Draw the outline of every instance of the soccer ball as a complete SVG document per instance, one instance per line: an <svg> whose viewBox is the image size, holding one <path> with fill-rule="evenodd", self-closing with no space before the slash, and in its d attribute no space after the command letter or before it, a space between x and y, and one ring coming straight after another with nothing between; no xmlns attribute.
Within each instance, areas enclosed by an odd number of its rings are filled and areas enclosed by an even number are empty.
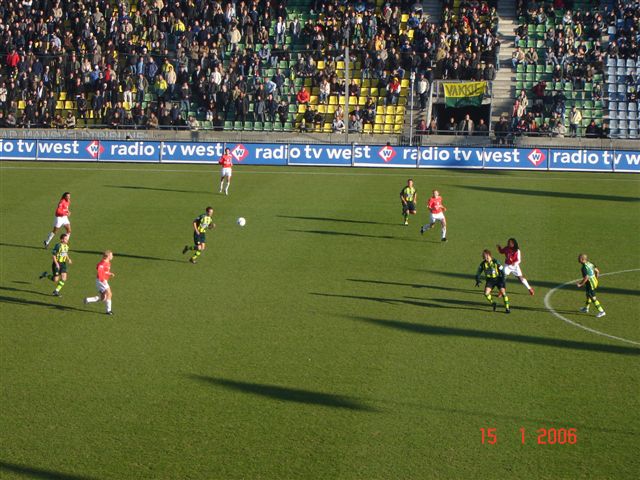
<svg viewBox="0 0 640 480"><path fill-rule="evenodd" d="M237 223L240 227L244 227L246 224L246 219L244 217L240 217L237 219Z"/></svg>

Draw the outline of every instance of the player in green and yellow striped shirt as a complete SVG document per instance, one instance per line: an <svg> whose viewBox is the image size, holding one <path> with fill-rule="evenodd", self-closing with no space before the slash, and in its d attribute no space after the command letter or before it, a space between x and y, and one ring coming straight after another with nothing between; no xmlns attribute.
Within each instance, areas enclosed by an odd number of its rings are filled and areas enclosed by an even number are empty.
<svg viewBox="0 0 640 480"><path fill-rule="evenodd" d="M598 285L598 278L600 274L599 270L593 263L589 262L586 254L580 254L578 257L578 262L582 265L581 270L583 277L576 285L580 288L585 287L586 295L586 304L580 311L588 314L591 303L595 306L598 312L595 317L600 318L606 315L606 314L602 306L596 297L596 292Z"/></svg>
<svg viewBox="0 0 640 480"><path fill-rule="evenodd" d="M72 262L69 256L69 244L68 246L69 233L61 234L60 242L55 245L52 251L52 272L50 275L45 271L40 276L41 279L47 277L57 284L53 293L54 296L61 296L60 292L64 285L67 279L67 264L71 264Z"/></svg>
<svg viewBox="0 0 640 480"><path fill-rule="evenodd" d="M476 273L476 287L480 286L481 275L484 274L486 281L484 291L484 296L492 306L494 312L497 308L497 304L493 299L491 293L494 288L498 288L499 294L503 297L505 308L505 313L510 313L510 306L509 299L506 293L506 288L504 272L504 268L499 261L493 258L490 251L485 249L482 254L483 260L479 266Z"/></svg>
<svg viewBox="0 0 640 480"><path fill-rule="evenodd" d="M206 247L206 230L208 229L215 228L212 218L213 214L213 208L209 206L206 209L205 213L197 217L192 223L194 231L193 235L194 241L194 245L190 247L188 245L184 247L183 254L190 250L195 251L189 261L195 264L198 257L199 257Z"/></svg>
<svg viewBox="0 0 640 480"><path fill-rule="evenodd" d="M408 218L409 214L414 215L416 214L416 209L417 195L416 190L412 179L408 179L407 184L400 192L400 196L402 204L402 210L404 225L408 225Z"/></svg>

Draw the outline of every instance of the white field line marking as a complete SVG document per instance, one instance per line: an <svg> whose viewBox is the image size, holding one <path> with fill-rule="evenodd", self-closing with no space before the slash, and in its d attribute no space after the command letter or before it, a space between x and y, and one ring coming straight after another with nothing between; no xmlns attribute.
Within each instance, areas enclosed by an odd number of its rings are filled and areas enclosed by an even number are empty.
<svg viewBox="0 0 640 480"><path fill-rule="evenodd" d="M555 292L569 285L574 284L582 279L576 279L559 285L550 290L544 297L544 303L545 307L551 313L558 318L569 324L595 334L626 343L640 346L640 342L635 341L623 338L608 334L573 321L565 317L556 311L551 305L550 299ZM605 273L604 273L599 276L605 276L640 271L640 267L635 269L631 269Z"/></svg>
<svg viewBox="0 0 640 480"><path fill-rule="evenodd" d="M70 166L60 167L48 167L10 166L0 165L0 170L41 170L88 171L96 170L99 165L101 171L145 172L164 173L193 173L195 169L188 170L165 168L104 168L105 163L96 163L95 167L74 167ZM239 169L233 174L275 174L298 175L337 176L381 176L383 173L373 173L338 171L327 172L309 171L286 171L278 170L260 171ZM442 169L418 169L414 167L406 167L406 171L411 169L413 177L448 178L480 178L476 175L455 175L437 174L431 173ZM625 181L638 182L640 179L632 178L623 178L623 176L595 176L591 173L588 178L592 180ZM509 179L522 180L537 180L542 181L555 180L566 181L565 178L534 176L509 176ZM400 173L390 173L387 168L386 176L406 177L408 172ZM209 168L215 165L190 164L194 166L204 166ZM577 177L574 172L574 178L584 179L587 177ZM333 167L342 169L346 170L346 167ZM503 177L495 177L501 180Z"/></svg>

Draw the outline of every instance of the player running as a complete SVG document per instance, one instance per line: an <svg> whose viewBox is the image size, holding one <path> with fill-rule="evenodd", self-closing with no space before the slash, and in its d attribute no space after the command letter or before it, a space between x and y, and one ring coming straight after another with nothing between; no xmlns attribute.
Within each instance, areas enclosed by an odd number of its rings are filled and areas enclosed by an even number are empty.
<svg viewBox="0 0 640 480"><path fill-rule="evenodd" d="M515 238L509 238L507 244L504 248L497 244L497 248L500 253L505 255L504 275L506 279L510 274L514 274L518 279L529 291L530 295L534 296L534 291L522 273L520 265L522 258L518 243Z"/></svg>
<svg viewBox="0 0 640 480"><path fill-rule="evenodd" d="M483 260L479 266L476 275L476 287L480 286L480 276L484 273L486 281L484 289L484 295L488 302L492 305L493 311L496 311L497 304L492 298L491 292L496 287L503 298L505 307L505 313L510 313L510 306L509 299L506 293L504 270L503 266L496 260L492 258L491 252L485 249L482 254Z"/></svg>
<svg viewBox="0 0 640 480"><path fill-rule="evenodd" d="M70 237L71 231L70 222L68 218L71 214L69 210L70 204L70 192L64 192L59 202L55 212L55 216L52 230L43 242L44 248L46 249L53 238L61 227L65 228L68 236Z"/></svg>
<svg viewBox="0 0 640 480"><path fill-rule="evenodd" d="M407 184L400 192L400 196L402 204L402 210L404 225L408 225L408 214L415 215L416 213L416 209L417 195L416 190L412 179L408 179Z"/></svg>
<svg viewBox="0 0 640 480"><path fill-rule="evenodd" d="M440 195L438 190L434 190L426 205L430 211L430 223L422 226L419 233L423 234L435 225L436 221L440 222L442 227L441 236L441 241L445 242L447 241L446 234L447 231L446 220L444 213L447 209L442 202L442 198Z"/></svg>
<svg viewBox="0 0 640 480"><path fill-rule="evenodd" d="M222 165L220 182L219 193L222 193L225 178L227 182L224 188L225 195L228 195L228 190L230 185L232 174L232 156L229 148L225 148L225 151L218 163Z"/></svg>
<svg viewBox="0 0 640 480"><path fill-rule="evenodd" d="M112 308L112 292L108 280L116 275L110 271L113 255L112 251L108 250L103 253L102 260L96 265L97 272L96 287L99 293L98 296L84 298L84 304L99 302L97 301L104 301L106 305L106 315L113 315Z"/></svg>
<svg viewBox="0 0 640 480"><path fill-rule="evenodd" d="M193 224L194 234L193 232L194 243L191 247L187 245L183 248L183 254L190 250L195 251L189 261L194 264L196 263L196 259L199 257L206 247L206 230L209 229L215 228L212 218L213 214L213 208L209 206L206 208L206 212L194 219Z"/></svg>
<svg viewBox="0 0 640 480"><path fill-rule="evenodd" d="M52 251L52 264L51 268L52 272L50 276L45 270L38 278L42 279L46 277L53 281L56 285L53 295L56 296L61 296L60 292L64 285L67 279L67 264L72 264L69 254L69 247L68 243L69 235L65 233L60 236L60 242L55 245Z"/></svg>
<svg viewBox="0 0 640 480"><path fill-rule="evenodd" d="M593 263L589 262L586 254L580 254L578 257L578 262L582 265L581 272L583 276L582 280L576 284L579 289L585 286L586 294L586 305L580 309L581 312L588 313L589 311L590 304L593 303L597 310L596 318L604 317L606 314L602 306L596 297L596 292L598 285L598 278L600 275L600 271Z"/></svg>

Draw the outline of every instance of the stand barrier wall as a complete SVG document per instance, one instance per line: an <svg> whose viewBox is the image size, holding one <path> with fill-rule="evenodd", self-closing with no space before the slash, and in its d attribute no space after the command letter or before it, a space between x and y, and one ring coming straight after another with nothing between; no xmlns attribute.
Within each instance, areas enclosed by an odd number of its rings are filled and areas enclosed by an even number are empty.
<svg viewBox="0 0 640 480"><path fill-rule="evenodd" d="M359 145L224 143L116 141L56 140L0 139L0 160L43 161L120 162L168 163L217 163L225 148L230 148L236 164L282 166L286 165L425 168L508 169L558 171L584 171L640 173L640 150L597 150L553 148L479 147L449 147L435 146L403 147Z"/></svg>

